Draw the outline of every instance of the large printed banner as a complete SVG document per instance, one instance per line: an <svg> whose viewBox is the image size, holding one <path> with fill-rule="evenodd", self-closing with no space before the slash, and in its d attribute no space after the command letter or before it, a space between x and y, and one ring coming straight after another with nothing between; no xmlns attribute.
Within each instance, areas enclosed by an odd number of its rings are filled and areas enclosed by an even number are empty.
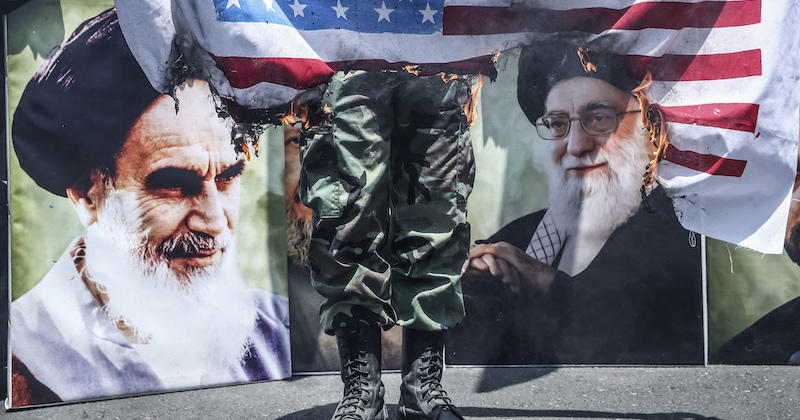
<svg viewBox="0 0 800 420"><path fill-rule="evenodd" d="M285 378L291 375L287 286L285 275L281 149L262 148L260 159L248 161L230 147L230 122L218 116L208 83L196 81L175 92L180 104L152 88L127 47L110 2L36 0L8 15L8 59L10 234L11 301L9 325L9 408Z"/></svg>
<svg viewBox="0 0 800 420"><path fill-rule="evenodd" d="M448 335L447 362L465 365L698 365L712 363L800 363L800 305L791 279L797 267L784 256L761 271L752 268L763 253L795 252L797 209L789 207L797 165L800 124L798 20L800 7L795 1L473 0L117 0L34 0L8 15L9 184L11 217L10 408L288 377L293 373L340 370L336 340L322 331L319 320L321 296L311 285L309 254L313 212L301 202L300 124L277 126L263 133L226 115L233 101L257 113L283 112L320 99L332 74L355 69L452 80L453 74L483 74L469 128L477 170L468 204L472 243L462 286L467 318ZM383 368L399 369L402 328L383 331ZM234 151L237 135L260 139L256 157ZM656 182L642 184L646 170ZM761 276L774 278L762 289Z"/></svg>

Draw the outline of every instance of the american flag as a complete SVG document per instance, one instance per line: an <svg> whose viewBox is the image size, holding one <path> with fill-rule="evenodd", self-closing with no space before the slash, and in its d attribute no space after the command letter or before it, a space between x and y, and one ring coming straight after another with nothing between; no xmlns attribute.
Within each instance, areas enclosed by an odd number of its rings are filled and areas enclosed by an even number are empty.
<svg viewBox="0 0 800 420"><path fill-rule="evenodd" d="M398 69L412 64L423 73L436 73L444 69L475 72L491 68L494 54L517 45L531 36L527 32L479 36L465 35L443 36L444 0L199 0L117 0L116 5L124 33L130 39L143 40L130 43L138 60L137 48L149 48L154 44L160 44L162 60L157 62L165 64L173 37L191 35L191 40L207 52L216 65L211 71L217 80L217 88L241 104L253 108L267 108L289 102L298 92L322 83L337 70L355 69ZM155 66L149 57L143 65L147 73L164 73L164 65ZM170 16L171 27L148 25L147 20L164 21L156 16ZM150 79L158 90L165 91L157 76ZM165 36L170 42L158 41ZM140 53L153 55L153 51Z"/></svg>
<svg viewBox="0 0 800 420"><path fill-rule="evenodd" d="M532 42L571 42L594 50L625 55L630 74L640 79L649 72L654 80L648 94L666 118L670 145L658 170L659 181L674 201L676 213L686 229L769 253L780 253L796 167L800 109L797 90L800 73L798 33L800 6L793 0L694 0L672 1L585 0L171 0L118 0L117 7L126 36L150 42L131 42L136 56L157 56L151 43L159 29L170 42L175 34L187 35L212 57L212 72L219 90L247 107L262 108L290 101L297 93L326 79L333 71L351 68L396 68L411 64L433 71L449 68L481 69L496 52ZM148 74L164 68L165 60L142 64ZM148 20L161 27L143 29ZM135 45L151 50L138 54ZM150 77L158 89L159 75ZM175 27L163 28L168 19Z"/></svg>

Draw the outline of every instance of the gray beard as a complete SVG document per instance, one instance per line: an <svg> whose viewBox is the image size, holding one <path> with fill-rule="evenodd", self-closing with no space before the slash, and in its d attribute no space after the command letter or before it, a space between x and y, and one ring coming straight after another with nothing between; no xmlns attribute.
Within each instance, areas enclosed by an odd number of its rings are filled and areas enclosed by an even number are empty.
<svg viewBox="0 0 800 420"><path fill-rule="evenodd" d="M195 386L199 384L197 376L238 366L249 347L249 341L257 320L257 302L252 291L244 285L236 267L235 246L229 245L220 266L195 270L185 278L176 274L170 269L164 256L152 256L152 250L161 248L148 245L147 234L136 228L138 217L125 214L125 209L134 208L122 194L111 190L101 206L103 225L98 222L88 226L86 233L86 264L89 275L108 300L103 310L113 326L122 323L134 332L136 341L142 345L136 346L137 351L166 384L173 386Z"/></svg>
<svg viewBox="0 0 800 420"><path fill-rule="evenodd" d="M642 131L637 129L632 136L619 139L617 149L601 149L597 156L587 159L581 159L568 155L560 163L551 158L548 162L547 169L550 192L550 204L548 212L554 217L557 226L569 234L609 234L624 223L637 211L641 201L642 176L650 159L647 154L646 139ZM580 160L586 163L604 160L608 162L608 170L600 174L590 174L582 178L567 178L564 167L571 166Z"/></svg>
<svg viewBox="0 0 800 420"><path fill-rule="evenodd" d="M287 253L291 262L297 266L306 268L309 267L309 250L313 229L311 221L299 217L293 210L291 206L287 203L286 210L286 221Z"/></svg>

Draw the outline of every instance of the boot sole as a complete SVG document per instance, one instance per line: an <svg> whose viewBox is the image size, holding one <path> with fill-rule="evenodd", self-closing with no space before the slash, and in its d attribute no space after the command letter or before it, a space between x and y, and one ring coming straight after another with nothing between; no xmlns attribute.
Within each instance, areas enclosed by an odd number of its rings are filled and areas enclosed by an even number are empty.
<svg viewBox="0 0 800 420"><path fill-rule="evenodd" d="M414 411L410 410L403 406L399 406L397 412L399 419L404 420L426 420L425 414L420 411Z"/></svg>
<svg viewBox="0 0 800 420"><path fill-rule="evenodd" d="M381 409L380 414L373 419L377 420L387 420L389 419L388 412L386 405L384 404Z"/></svg>

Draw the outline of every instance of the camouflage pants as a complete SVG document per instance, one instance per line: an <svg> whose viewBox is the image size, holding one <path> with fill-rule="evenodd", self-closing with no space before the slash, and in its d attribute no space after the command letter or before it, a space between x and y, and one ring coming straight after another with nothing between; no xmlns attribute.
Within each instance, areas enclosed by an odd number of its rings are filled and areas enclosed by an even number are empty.
<svg viewBox="0 0 800 420"><path fill-rule="evenodd" d="M322 102L327 118L325 122L306 131L301 139L302 172L300 189L304 203L313 210L314 231L310 251L312 284L326 298L320 309L321 326L331 335L337 326L372 325L388 328L395 324L422 330L450 329L464 318L464 309L460 278L466 266L469 242L469 226L466 220L466 203L474 178L474 163L464 107L470 96L470 80L461 77L446 82L441 75L417 76L404 72L379 72L351 71L335 75Z"/></svg>

